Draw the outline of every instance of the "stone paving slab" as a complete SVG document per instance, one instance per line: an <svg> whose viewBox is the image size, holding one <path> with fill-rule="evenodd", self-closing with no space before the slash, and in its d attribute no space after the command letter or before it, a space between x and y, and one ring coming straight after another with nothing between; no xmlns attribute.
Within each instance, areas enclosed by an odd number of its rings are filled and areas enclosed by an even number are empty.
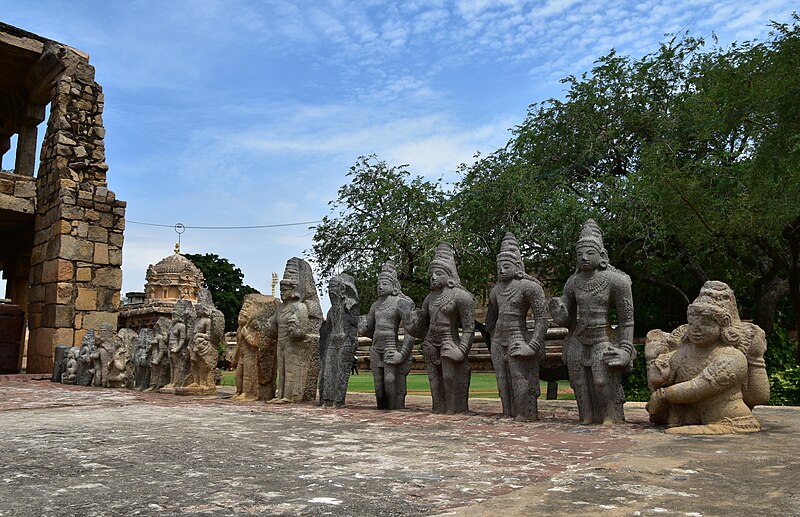
<svg viewBox="0 0 800 517"><path fill-rule="evenodd" d="M579 513L610 515L735 515L736 508L725 506L724 490L736 486L734 499L743 500L742 515L800 515L796 490L799 411L795 409L762 408L758 414L768 431L751 436L684 438L665 435L649 425L642 404L627 404L628 424L611 428L579 426L574 401L540 401L541 423L517 423L500 417L498 400L471 399L472 415L448 416L430 414L430 397L409 397L409 409L397 412L376 411L370 395L349 394L347 409L324 409L308 404L274 406L261 403L240 404L227 400L231 390L216 397L187 397L61 385L27 379L4 378L0 382L0 515L162 515L187 514L342 515L521 515L525 514L572 515ZM739 450L748 457L737 460Z"/></svg>

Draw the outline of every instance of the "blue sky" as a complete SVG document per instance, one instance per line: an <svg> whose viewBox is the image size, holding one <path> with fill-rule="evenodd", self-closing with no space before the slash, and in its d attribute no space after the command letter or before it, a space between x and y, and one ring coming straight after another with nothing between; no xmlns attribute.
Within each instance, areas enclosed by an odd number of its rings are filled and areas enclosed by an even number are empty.
<svg viewBox="0 0 800 517"><path fill-rule="evenodd" d="M375 154L394 165L408 164L412 172L453 182L459 163L472 161L475 152L490 153L510 139L509 129L523 120L529 104L564 94L559 79L591 69L593 60L612 49L635 58L656 50L664 35L688 29L695 37L717 35L722 45L767 36L769 20L788 22L796 2L784 0L739 1L689 0L625 2L605 0L343 1L313 0L91 1L3 0L0 20L88 52L105 92L106 145L109 187L128 203L127 220L163 224L183 223L189 226L242 226L321 220L358 155ZM310 248L313 231L304 226L271 229L218 231L187 230L181 239L184 253L214 253L228 258L244 271L246 283L268 294L272 271L282 274L286 260ZM122 292L142 290L146 267L171 253L176 237L174 230L128 223L125 234Z"/></svg>

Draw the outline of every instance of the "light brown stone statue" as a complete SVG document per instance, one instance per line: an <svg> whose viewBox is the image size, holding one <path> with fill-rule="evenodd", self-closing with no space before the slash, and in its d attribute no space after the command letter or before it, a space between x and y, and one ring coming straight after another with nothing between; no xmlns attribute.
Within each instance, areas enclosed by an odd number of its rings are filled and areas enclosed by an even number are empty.
<svg viewBox="0 0 800 517"><path fill-rule="evenodd" d="M195 327L196 314L192 303L187 300L179 299L175 305L168 339L169 349L170 375L170 383L159 390L166 393L175 393L175 389L187 386L191 381L191 365L189 345L192 341Z"/></svg>
<svg viewBox="0 0 800 517"><path fill-rule="evenodd" d="M468 401L471 370L467 359L474 337L474 300L472 294L461 286L456 267L453 250L449 244L441 243L436 250L434 258L429 267L431 292L425 299L421 309L414 311L406 330L415 336L424 339L423 350L432 396L434 413L456 414L468 412Z"/></svg>
<svg viewBox="0 0 800 517"><path fill-rule="evenodd" d="M113 338L114 347L112 357L109 363L105 379L105 386L111 388L121 388L126 386L127 376L127 349L126 345L118 335L114 335ZM126 331L131 329L122 329Z"/></svg>
<svg viewBox="0 0 800 517"><path fill-rule="evenodd" d="M152 334L151 351L151 369L149 379L149 385L145 391L156 391L164 387L170 383L171 379L171 370L169 352L169 334L172 323L169 318L163 316L158 318L154 326Z"/></svg>
<svg viewBox="0 0 800 517"><path fill-rule="evenodd" d="M414 302L402 293L394 262L389 260L383 265L378 277L378 299L371 307L369 313L361 318L359 333L372 339L370 351L370 366L373 374L376 400L378 409L405 409L406 381L413 361L411 354L415 340L411 332L405 332L402 344L398 340L398 332L401 322L407 321L414 308Z"/></svg>
<svg viewBox="0 0 800 517"><path fill-rule="evenodd" d="M647 406L651 421L667 425L667 432L675 434L721 434L757 432L761 427L750 411L754 405L767 403L769 396L769 387L763 357L767 345L764 333L757 325L740 321L733 291L725 283L710 280L703 287L698 297L687 309L688 325L681 326L670 334L657 330L648 333L645 354L648 364L648 382L652 391L651 399Z"/></svg>
<svg viewBox="0 0 800 517"><path fill-rule="evenodd" d="M123 328L118 330L117 336L125 349L125 388L133 389L135 385L135 361L136 345L138 338L138 334L130 328Z"/></svg>
<svg viewBox="0 0 800 517"><path fill-rule="evenodd" d="M316 398L319 369L319 329L323 320L322 312L314 283L311 267L307 262L294 256L287 263L283 277L280 283L281 303L273 316L269 319L265 330L268 338L277 344L277 381L276 396L269 403L282 403L308 401Z"/></svg>
<svg viewBox="0 0 800 517"><path fill-rule="evenodd" d="M242 401L269 400L275 398L276 380L277 352L274 341L266 339L265 330L267 322L275 312L280 302L271 296L256 294L248 294L245 298L238 317L237 344L231 368L235 371L237 390L237 394L232 400Z"/></svg>
<svg viewBox="0 0 800 517"><path fill-rule="evenodd" d="M216 395L215 371L219 355L217 349L218 345L222 342L224 334L224 315L215 308L210 290L203 288L198 291L198 299L195 308L196 317L191 340L188 346L190 362L190 382L188 386L181 387L177 386L174 393L184 395Z"/></svg>
<svg viewBox="0 0 800 517"><path fill-rule="evenodd" d="M491 353L504 415L520 421L538 421L537 399L540 393L539 378L539 361L545 354L544 341L548 326L544 291L538 281L526 274L516 238L512 233L506 233L497 258L498 281L490 292L486 321L486 329L491 335ZM533 312L535 326L533 332L528 332L526 321L529 309Z"/></svg>
<svg viewBox="0 0 800 517"><path fill-rule="evenodd" d="M562 297L551 299L550 312L556 324L567 327L569 331L563 346L563 356L567 367L571 385L577 400L580 421L585 424L599 423L612 424L624 422L624 407L625 397L622 385L622 374L632 363L635 358L635 350L632 343L634 318L630 278L626 274L610 265L599 226L590 218L584 225L576 246L577 258L577 270L566 282ZM612 306L617 310L617 327L615 332L611 329L610 310Z"/></svg>

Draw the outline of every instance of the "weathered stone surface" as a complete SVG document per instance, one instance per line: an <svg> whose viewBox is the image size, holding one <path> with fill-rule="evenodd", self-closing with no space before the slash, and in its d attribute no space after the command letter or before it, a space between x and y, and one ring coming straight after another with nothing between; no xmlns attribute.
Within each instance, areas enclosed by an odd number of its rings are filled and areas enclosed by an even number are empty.
<svg viewBox="0 0 800 517"><path fill-rule="evenodd" d="M118 343L125 349L124 364L124 386L131 390L135 385L135 363L136 347L138 340L138 334L130 328L122 328L117 333Z"/></svg>
<svg viewBox="0 0 800 517"><path fill-rule="evenodd" d="M233 399L238 401L269 400L275 397L277 366L277 351L275 341L266 338L266 324L274 314L280 302L271 296L256 294L250 294L245 297L243 305L238 317L237 343L231 368L236 372L237 394Z"/></svg>
<svg viewBox="0 0 800 517"><path fill-rule="evenodd" d="M169 334L172 322L169 318L163 316L158 318L153 329L153 337L150 343L151 351L151 360L150 383L148 391L158 390L168 385L171 379L171 365L169 353Z"/></svg>
<svg viewBox="0 0 800 517"><path fill-rule="evenodd" d="M567 327L569 331L563 349L564 360L567 365L571 384L578 402L581 421L587 424L596 423L615 424L624 422L624 409L625 396L622 386L622 374L632 363L635 358L635 350L632 343L634 320L630 278L626 274L610 265L599 226L591 219L584 224L576 246L577 258L576 272L567 280L562 297L551 299L550 311L556 324ZM612 304L616 310L618 322L616 333L612 332L609 316Z"/></svg>
<svg viewBox="0 0 800 517"><path fill-rule="evenodd" d="M433 412L446 414L467 413L469 409L468 401L471 370L467 358L474 336L474 300L472 294L461 286L456 267L453 250L449 244L443 243L437 247L434 258L429 266L431 293L425 298L422 308L413 312L406 330L416 337L423 339L423 350L433 401Z"/></svg>
<svg viewBox="0 0 800 517"><path fill-rule="evenodd" d="M151 362L153 357L154 345L155 341L153 331L154 330L145 328L139 332L134 343L134 352L132 361L134 368L134 382L132 388L139 391L143 391L150 386L151 372Z"/></svg>
<svg viewBox="0 0 800 517"><path fill-rule="evenodd" d="M77 310L92 311L97 308L96 297L96 292L94 288L80 288L79 286L77 297L75 301L75 307Z"/></svg>
<svg viewBox="0 0 800 517"><path fill-rule="evenodd" d="M195 327L196 313L192 303L187 300L178 300L175 305L172 321L169 332L169 358L171 375L169 384L160 389L165 392L174 393L176 388L186 387L190 383L191 375L191 362L189 345L192 341Z"/></svg>
<svg viewBox="0 0 800 517"><path fill-rule="evenodd" d="M359 318L359 301L354 279L349 275L343 273L332 278L329 283L329 293L331 304L326 320L322 323L320 331L320 382L319 404L323 406L338 407L344 406L354 356L357 345Z"/></svg>
<svg viewBox="0 0 800 517"><path fill-rule="evenodd" d="M319 370L319 330L323 317L310 265L300 258L294 257L287 261L285 272L280 284L282 302L267 323L266 332L269 339L277 345L278 371L276 393L276 397L268 402L275 403L298 402L316 399Z"/></svg>
<svg viewBox="0 0 800 517"><path fill-rule="evenodd" d="M389 260L383 265L377 281L378 299L371 307L369 313L360 320L359 333L372 339L370 350L370 367L373 374L376 401L378 409L405 409L406 379L412 367L412 359L411 354L415 340L411 332L406 332L402 344L398 343L398 332L401 322L407 321L414 306L413 301L402 293L394 262Z"/></svg>
<svg viewBox="0 0 800 517"><path fill-rule="evenodd" d="M522 421L538 419L537 400L540 394L539 377L539 362L545 355L545 340L548 324L544 292L539 282L525 273L524 265L516 238L512 233L506 233L497 260L498 281L490 292L486 321L486 329L491 335L491 354L497 380L498 389L503 406L504 415ZM533 313L535 324L533 332L528 332L526 320L530 309Z"/></svg>
<svg viewBox="0 0 800 517"><path fill-rule="evenodd" d="M92 384L93 378L95 373L92 364L92 356L95 351L95 335L93 329L88 329L82 339L78 359L78 364L76 376L76 384L83 386L88 386Z"/></svg>
<svg viewBox="0 0 800 517"><path fill-rule="evenodd" d="M182 395L216 395L216 386L214 374L218 359L217 345L222 342L224 333L224 316L215 308L211 294L208 289L204 288L198 292L198 300L195 306L196 317L191 341L188 346L191 366L189 384L185 386L176 386L175 393Z"/></svg>

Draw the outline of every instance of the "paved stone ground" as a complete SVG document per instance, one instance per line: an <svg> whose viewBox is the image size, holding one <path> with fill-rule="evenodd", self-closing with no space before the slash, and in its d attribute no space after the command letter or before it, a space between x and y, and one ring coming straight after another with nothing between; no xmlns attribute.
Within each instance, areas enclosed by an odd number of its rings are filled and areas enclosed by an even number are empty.
<svg viewBox="0 0 800 517"><path fill-rule="evenodd" d="M628 424L612 428L579 426L574 401L540 401L541 422L523 424L499 418L499 401L471 399L471 416L431 415L429 397L409 397L409 410L397 412L374 411L372 396L349 394L347 408L334 410L309 405L272 406L261 403L237 404L227 399L230 392L209 399L59 385L22 376L0 377L0 515L163 515L184 514L345 515L651 515L800 515L800 495L797 488L800 408L757 408L757 414L767 431L754 435L725 437L674 437L651 427L641 404L626 405Z"/></svg>

